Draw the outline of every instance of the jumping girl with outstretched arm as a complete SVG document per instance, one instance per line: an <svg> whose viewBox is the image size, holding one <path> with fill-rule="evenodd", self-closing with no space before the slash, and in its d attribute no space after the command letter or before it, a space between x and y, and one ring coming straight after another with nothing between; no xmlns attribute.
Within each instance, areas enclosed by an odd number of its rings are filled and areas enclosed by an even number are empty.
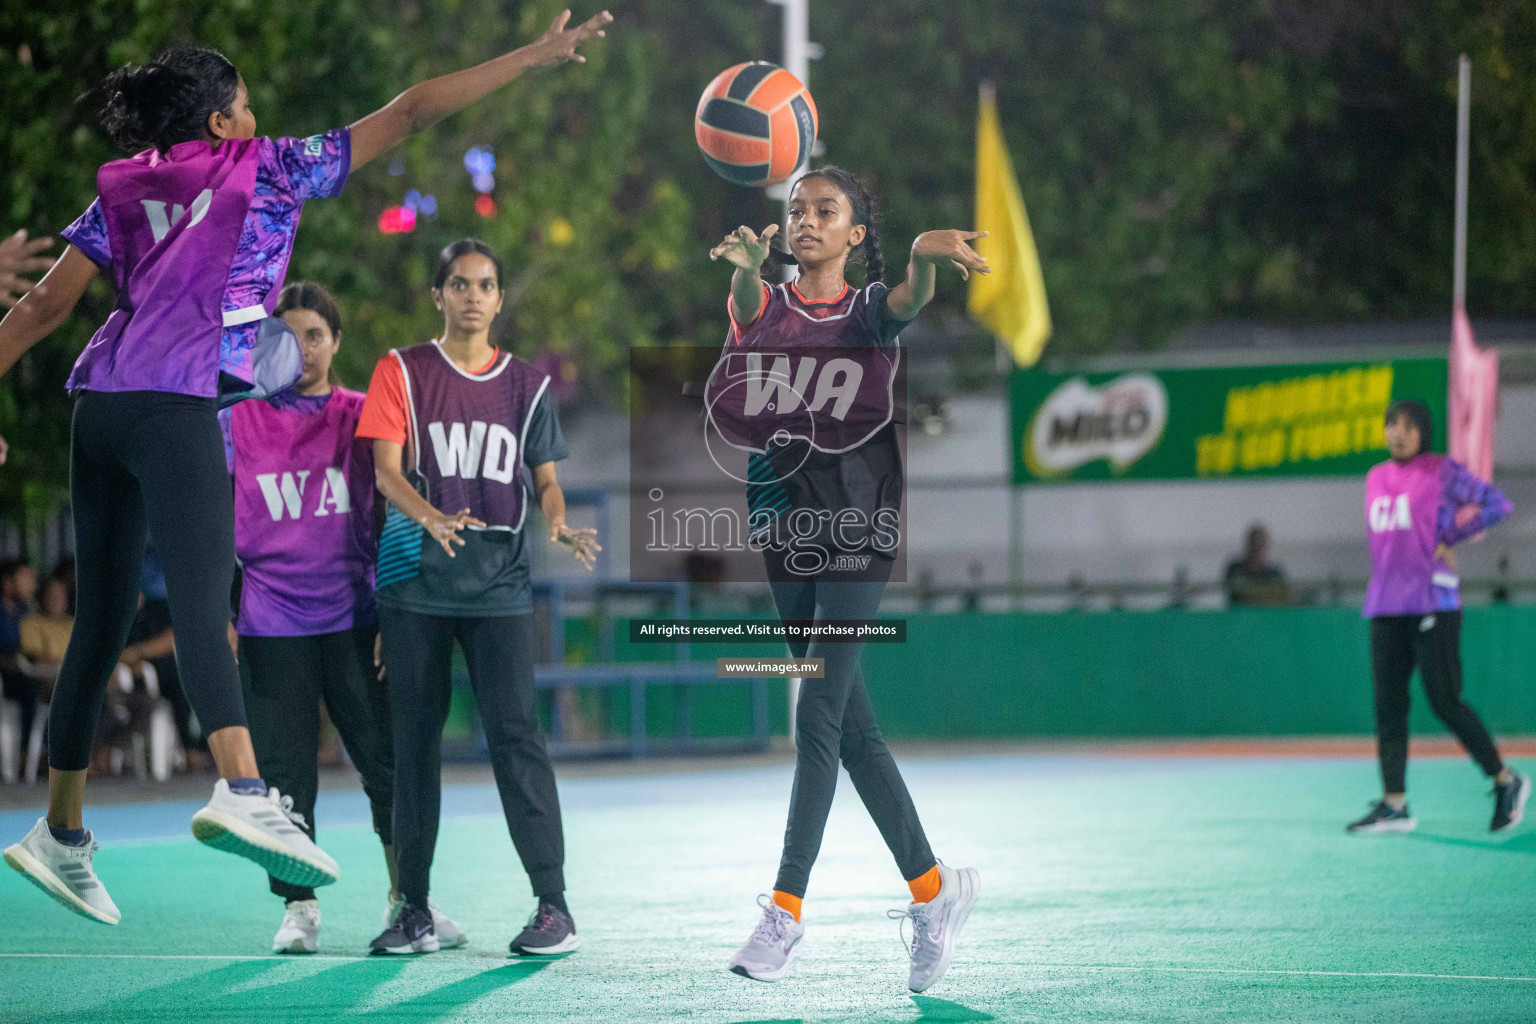
<svg viewBox="0 0 1536 1024"><path fill-rule="evenodd" d="M568 10L534 43L473 68L421 83L353 125L303 139L258 137L245 83L230 61L210 50L173 50L144 67L127 66L108 77L98 90L103 124L122 149L137 155L101 167L98 200L63 234L70 245L42 281L0 323L0 374L65 321L98 270L110 268L117 291L116 308L81 355L66 386L77 395L71 434L71 499L76 533L78 614L50 711L50 801L47 815L4 855L9 864L67 907L100 923L117 924L121 916L91 867L95 845L82 820L87 761L101 703L133 615L146 534L152 537L164 561L182 679L221 775L210 803L193 817L193 834L205 843L252 859L289 885L334 883L339 868L301 831L260 777L227 634L229 593L234 569L233 505L216 414L221 401L275 392L298 377L301 363L293 336L272 316L304 200L338 194L349 173L405 139L535 68L583 58L575 51L612 19L605 12L568 31Z"/></svg>

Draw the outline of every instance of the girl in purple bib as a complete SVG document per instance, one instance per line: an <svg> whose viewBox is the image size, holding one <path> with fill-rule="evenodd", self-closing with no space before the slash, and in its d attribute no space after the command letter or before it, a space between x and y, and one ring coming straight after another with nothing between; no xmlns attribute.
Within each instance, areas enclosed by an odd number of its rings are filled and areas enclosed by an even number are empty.
<svg viewBox="0 0 1536 1024"><path fill-rule="evenodd" d="M396 763L394 833L403 907L372 945L377 953L431 952L444 940L429 903L430 874L439 822L441 790L440 741L452 695L452 658L455 642L463 651L509 832L539 904L527 925L510 943L514 955L569 953L580 944L564 895L564 840L558 793L536 713L528 505L537 500L550 539L568 547L590 570L596 549L595 530L569 528L555 463L568 455L546 373L492 345L489 329L503 302L501 263L484 243L468 238L443 250L432 282L434 300L446 318L442 338L388 354L376 368L357 434L373 442L379 490L389 501L380 544L378 576L381 636L393 716Z"/></svg>
<svg viewBox="0 0 1536 1024"><path fill-rule="evenodd" d="M824 659L824 679L804 679L796 707L796 771L774 892L758 897L763 914L750 939L729 961L732 972L761 981L780 981L797 958L804 932L799 913L833 801L840 759L906 879L914 902L890 913L912 927L908 986L922 992L942 977L977 894L976 870L937 862L897 766L877 727L858 665L860 643L791 642L794 657ZM977 234L951 230L922 233L913 243L905 281L893 288L884 284L873 197L857 178L839 168L821 168L802 176L790 194L786 234L792 257L770 246L775 224L758 236L743 225L709 254L733 264L726 360L740 353L793 353L796 349L863 350L870 371L882 364L867 351L894 349L900 331L933 298L937 266L952 264L963 273L987 271L985 260L967 245ZM859 531L834 531L830 539L864 547L866 568L851 574L815 558L807 565L775 524L813 515L843 523L851 511L865 524L900 510L900 453L888 422L851 449L840 442L808 451L800 438L749 456L747 495L779 617L786 622L874 619L893 561ZM769 286L761 270L771 260L771 267L796 262L801 272L795 282ZM875 409L877 426L887 412L868 391L870 372L853 401ZM868 283L855 291L844 278L849 262L862 265Z"/></svg>
<svg viewBox="0 0 1536 1024"><path fill-rule="evenodd" d="M1462 699L1462 674L1459 649L1461 610L1454 546L1508 517L1512 506L1503 493L1448 457L1430 452L1434 428L1428 405L1409 398L1395 403L1386 412L1385 435L1391 458L1368 471L1365 490L1365 517L1373 570L1362 614L1369 619L1379 760L1384 795L1367 814L1346 826L1349 832L1411 831L1417 825L1406 805L1405 786L1409 725L1409 682L1416 666L1434 714L1451 730L1494 785L1495 806L1490 828L1498 832L1520 823L1531 786L1530 780L1507 767L1480 717Z"/></svg>
<svg viewBox="0 0 1536 1024"><path fill-rule="evenodd" d="M567 11L533 44L475 67L422 83L351 126L303 139L258 138L245 84L229 60L210 50L176 50L143 67L124 67L99 89L103 125L130 157L101 167L96 202L64 234L71 244L46 277L0 323L0 374L66 319L99 269L111 270L117 307L80 356L67 386L78 395L71 435L71 500L76 534L78 615L50 710L50 799L48 812L24 839L5 851L5 861L64 905L93 920L116 925L121 915L92 869L92 839L82 824L85 772L101 703L135 609L140 561L148 534L163 557L183 686L207 736L220 775L211 802L193 817L193 835L206 844L253 859L289 885L312 886L335 882L339 868L299 827L291 802L260 779L228 633L228 599L234 571L233 506L216 415L221 399L274 392L300 375L293 336L271 316L305 199L337 194L350 172L419 130L503 86L529 68L577 60L576 46L602 33L606 12L567 32Z"/></svg>
<svg viewBox="0 0 1536 1024"><path fill-rule="evenodd" d="M341 387L331 365L341 339L340 315L334 298L317 283L286 286L274 312L293 329L303 349L304 374L295 385L263 401L245 401L219 414L235 492L235 542L241 570L237 624L241 677L255 750L267 782L292 796L306 832L314 837L320 705L324 705L362 779L391 878L391 908L398 898L392 834L393 762L387 691L375 665L377 634L373 571L377 548L372 445L355 437L364 395ZM313 888L270 879L271 892L285 899L285 917L272 945L276 953L314 953L317 948L320 912ZM444 916L438 928L457 946L465 942L464 932Z"/></svg>

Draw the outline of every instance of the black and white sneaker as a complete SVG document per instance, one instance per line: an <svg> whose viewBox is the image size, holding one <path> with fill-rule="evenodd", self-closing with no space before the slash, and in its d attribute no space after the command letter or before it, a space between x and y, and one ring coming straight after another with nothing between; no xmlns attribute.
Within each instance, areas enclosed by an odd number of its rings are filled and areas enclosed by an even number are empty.
<svg viewBox="0 0 1536 1024"><path fill-rule="evenodd" d="M430 911L406 903L400 909L386 929L370 945L370 955L429 953L438 951L440 946Z"/></svg>
<svg viewBox="0 0 1536 1024"><path fill-rule="evenodd" d="M1406 832L1414 830L1417 824L1405 804L1402 808L1394 808L1383 800L1376 803L1366 815L1346 825L1346 831L1350 833L1393 832Z"/></svg>
<svg viewBox="0 0 1536 1024"><path fill-rule="evenodd" d="M579 948L580 941L576 934L573 921L570 915L547 901L541 901L525 927L510 944L510 953L520 956L544 956L568 953Z"/></svg>
<svg viewBox="0 0 1536 1024"><path fill-rule="evenodd" d="M1492 794L1495 798L1495 808L1489 831L1498 832L1511 828L1521 822L1525 805L1530 795L1532 786L1530 778L1513 772L1513 780L1507 784L1500 784L1496 782Z"/></svg>

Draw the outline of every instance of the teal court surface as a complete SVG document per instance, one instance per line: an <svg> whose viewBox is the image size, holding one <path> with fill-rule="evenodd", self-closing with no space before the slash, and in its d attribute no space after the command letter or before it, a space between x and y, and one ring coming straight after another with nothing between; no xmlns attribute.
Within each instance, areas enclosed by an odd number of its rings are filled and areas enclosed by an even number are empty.
<svg viewBox="0 0 1536 1024"><path fill-rule="evenodd" d="M321 795L321 840L344 868L341 882L322 892L321 954L306 959L265 955L282 910L253 865L200 847L186 832L195 801L100 805L86 817L103 842L95 863L125 918L113 929L68 914L11 872L0 875L0 1022L234 1021L703 1022L1231 1021L1536 1022L1536 822L1503 837L1489 836L1487 784L1463 758L1418 759L1410 768L1410 799L1421 828L1408 836L1346 837L1341 827L1375 791L1374 764L1361 757L1188 756L1096 750L897 751L938 856L981 870L981 895L947 977L921 997L905 991L905 952L886 910L906 903L905 887L845 777L807 900L805 952L784 983L764 986L726 973L725 962L756 921L755 895L771 887L792 774L788 761L713 761L635 775L631 766L562 770L571 904L584 948L552 963L509 960L505 946L533 906L489 784L449 784L434 874L434 899L470 932L471 947L412 959L363 956L380 925L388 885L360 792L334 789ZM40 813L40 809L0 811L0 839L14 842Z"/></svg>

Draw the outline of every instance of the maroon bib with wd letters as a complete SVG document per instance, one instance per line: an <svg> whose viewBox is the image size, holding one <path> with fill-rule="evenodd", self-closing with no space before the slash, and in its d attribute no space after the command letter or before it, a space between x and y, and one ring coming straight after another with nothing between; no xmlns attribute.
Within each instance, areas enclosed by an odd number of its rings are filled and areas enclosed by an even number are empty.
<svg viewBox="0 0 1536 1024"><path fill-rule="evenodd" d="M484 374L468 374L453 363L437 341L391 352L403 370L410 416L410 456L415 482L425 498L446 515L467 508L491 530L520 531L526 514L530 487L523 465L523 445L535 406L550 382L549 376L524 361L504 352Z"/></svg>

